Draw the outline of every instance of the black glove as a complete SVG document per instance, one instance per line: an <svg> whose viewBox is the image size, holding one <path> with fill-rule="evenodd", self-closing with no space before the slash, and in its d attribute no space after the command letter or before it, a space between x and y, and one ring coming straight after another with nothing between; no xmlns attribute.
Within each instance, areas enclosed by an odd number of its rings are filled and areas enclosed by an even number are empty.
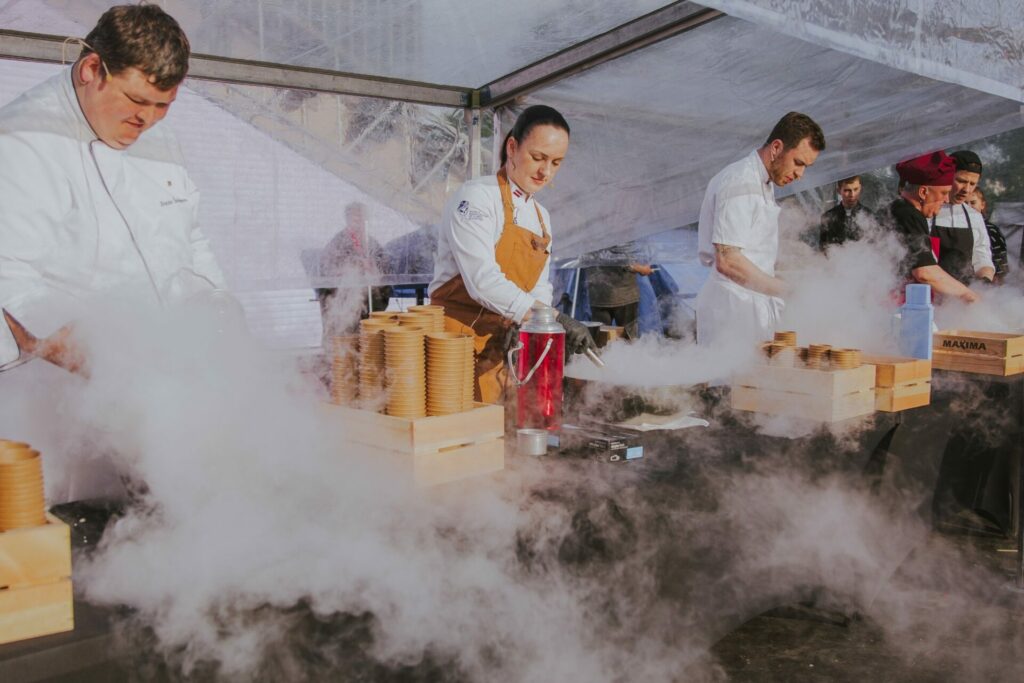
<svg viewBox="0 0 1024 683"><path fill-rule="evenodd" d="M519 338L520 328L518 324L511 323L507 328L504 335L502 343L502 357L507 356L508 352L516 346L519 342Z"/></svg>
<svg viewBox="0 0 1024 683"><path fill-rule="evenodd" d="M587 327L565 313L559 312L556 318L559 323L565 328L566 334L565 348L567 352L575 354L583 353L588 349L596 349L596 346Z"/></svg>

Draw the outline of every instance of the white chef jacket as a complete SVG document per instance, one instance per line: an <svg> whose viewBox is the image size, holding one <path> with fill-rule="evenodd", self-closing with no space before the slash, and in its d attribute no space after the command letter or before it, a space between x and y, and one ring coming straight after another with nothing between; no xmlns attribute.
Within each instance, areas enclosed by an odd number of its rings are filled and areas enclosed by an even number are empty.
<svg viewBox="0 0 1024 683"><path fill-rule="evenodd" d="M973 237L972 265L975 272L984 267L995 268L991 252L991 242L983 215L967 203L961 204L944 204L933 220L934 224L939 227L971 229Z"/></svg>
<svg viewBox="0 0 1024 683"><path fill-rule="evenodd" d="M504 228L504 211L496 174L466 181L450 198L443 211L434 266L434 276L428 288L428 295L461 273L469 295L480 304L510 320L520 322L536 300L551 306L553 291L549 274L550 256L533 291L526 292L505 277L496 262L495 249ZM551 222L548 212L510 180L514 222L540 236L543 232L537 214L538 206L550 234Z"/></svg>
<svg viewBox="0 0 1024 683"><path fill-rule="evenodd" d="M727 278L715 269L714 244L730 245L740 248L745 257L768 275L774 275L778 249L779 209L774 196L774 186L756 149L742 159L727 166L710 180L702 203L698 228L698 245L701 262L713 268L696 299L696 315L698 344L709 345L724 340L754 343L771 337L784 305L781 299L747 289Z"/></svg>
<svg viewBox="0 0 1024 683"><path fill-rule="evenodd" d="M178 302L200 291L224 287L223 276L197 222L198 192L184 168L180 150L170 130L158 122L126 150L114 150L97 139L81 110L67 68L0 109L0 262L0 303L38 337L45 337L72 321L91 297L126 294L166 303ZM17 359L18 349L6 324L0 327L0 363Z"/></svg>

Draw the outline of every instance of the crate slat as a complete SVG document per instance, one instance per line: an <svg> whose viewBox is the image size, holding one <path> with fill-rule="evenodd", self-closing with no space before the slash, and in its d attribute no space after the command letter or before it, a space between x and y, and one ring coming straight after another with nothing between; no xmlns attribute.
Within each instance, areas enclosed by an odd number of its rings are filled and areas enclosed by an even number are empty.
<svg viewBox="0 0 1024 683"><path fill-rule="evenodd" d="M873 388L875 383L875 370L873 366L863 365L857 368L838 370L820 370L803 368L762 365L755 369L736 376L733 381L733 386L737 386L821 397L835 398Z"/></svg>
<svg viewBox="0 0 1024 683"><path fill-rule="evenodd" d="M46 523L38 526L0 532L0 643L7 643L34 637L73 630L73 599L71 577L70 527L47 512Z"/></svg>
<svg viewBox="0 0 1024 683"><path fill-rule="evenodd" d="M984 355L941 351L933 348L933 367L937 369L1000 376L1010 376L1024 372L1024 355L1016 355L1008 357L999 357Z"/></svg>
<svg viewBox="0 0 1024 683"><path fill-rule="evenodd" d="M953 329L939 331L933 335L933 351L940 351L944 353L956 353L982 357L987 356L1005 358L1015 356L1024 356L1024 335L1011 333L1004 333L964 330Z"/></svg>
<svg viewBox="0 0 1024 683"><path fill-rule="evenodd" d="M740 410L800 418L822 422L837 422L873 413L875 409L875 393L873 388L833 397L829 400L823 400L822 396L734 385L731 392L732 408Z"/></svg>
<svg viewBox="0 0 1024 683"><path fill-rule="evenodd" d="M930 360L894 356L874 355L864 354L862 358L863 363L874 365L876 369L875 387L891 387L916 380L930 379L931 375L932 364Z"/></svg>
<svg viewBox="0 0 1024 683"><path fill-rule="evenodd" d="M47 512L45 525L0 532L0 589L50 582L71 576L70 530L68 526Z"/></svg>
<svg viewBox="0 0 1024 683"><path fill-rule="evenodd" d="M68 577L54 582L9 589L0 590L0 644L8 643L40 636L74 630L72 582Z"/></svg>
<svg viewBox="0 0 1024 683"><path fill-rule="evenodd" d="M471 410L456 414L408 419L345 406L324 404L332 419L336 421L346 442L358 444L372 454L408 460L407 470L416 486L433 486L501 470L504 466L504 407L497 405L478 404Z"/></svg>
<svg viewBox="0 0 1024 683"><path fill-rule="evenodd" d="M924 406L930 404L931 388L931 381L917 380L910 382L900 383L895 386L875 388L876 396L875 408L879 411L886 412L895 412Z"/></svg>

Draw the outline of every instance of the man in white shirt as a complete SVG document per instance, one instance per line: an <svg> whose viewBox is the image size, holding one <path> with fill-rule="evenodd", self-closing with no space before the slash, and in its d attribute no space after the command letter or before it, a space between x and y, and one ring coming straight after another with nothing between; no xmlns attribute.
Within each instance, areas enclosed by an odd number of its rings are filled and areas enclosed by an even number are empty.
<svg viewBox="0 0 1024 683"><path fill-rule="evenodd" d="M806 114L791 111L777 123L763 146L723 169L710 181L702 204L698 228L698 248L702 264L714 267L696 299L697 343L708 346L725 342L751 344L770 338L780 316L787 285L774 275L778 246L779 210L773 190L799 179L826 146L822 129Z"/></svg>
<svg viewBox="0 0 1024 683"><path fill-rule="evenodd" d="M157 5L125 5L109 8L86 38L77 62L0 109L0 228L0 302L7 325L0 325L0 364L39 357L71 371L80 370L85 359L75 339L73 322L90 300L124 295L163 305L224 288L224 281L208 242L197 226L198 192L184 167L179 147L169 130L157 125L166 115L187 72L190 48L178 23Z"/></svg>
<svg viewBox="0 0 1024 683"><path fill-rule="evenodd" d="M968 203L979 182L983 169L981 160L975 152L962 150L949 154L956 166L949 202L941 207L930 223L932 236L939 239L938 263L945 271L966 285L975 279L993 280L995 273L990 240L983 216Z"/></svg>

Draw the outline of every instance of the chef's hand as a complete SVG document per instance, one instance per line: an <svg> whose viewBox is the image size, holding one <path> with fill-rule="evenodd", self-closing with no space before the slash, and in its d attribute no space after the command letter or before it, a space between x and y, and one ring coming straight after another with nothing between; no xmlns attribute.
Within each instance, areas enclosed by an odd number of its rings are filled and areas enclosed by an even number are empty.
<svg viewBox="0 0 1024 683"><path fill-rule="evenodd" d="M574 354L584 353L587 349L596 350L596 346L587 327L567 314L559 312L556 319L566 329L566 341L565 346L567 351Z"/></svg>
<svg viewBox="0 0 1024 683"><path fill-rule="evenodd" d="M629 269L633 272L642 276L647 276L651 275L654 271L651 265L645 264L634 264L629 265Z"/></svg>
<svg viewBox="0 0 1024 683"><path fill-rule="evenodd" d="M19 348L21 358L38 357L74 373L89 376L85 366L85 357L73 339L73 327L69 325L58 330L48 338L40 339L33 334L4 308L3 315Z"/></svg>
<svg viewBox="0 0 1024 683"><path fill-rule="evenodd" d="M506 330L503 341L503 356L508 354L509 351L514 348L519 341L519 335L520 329L519 325L512 323Z"/></svg>

